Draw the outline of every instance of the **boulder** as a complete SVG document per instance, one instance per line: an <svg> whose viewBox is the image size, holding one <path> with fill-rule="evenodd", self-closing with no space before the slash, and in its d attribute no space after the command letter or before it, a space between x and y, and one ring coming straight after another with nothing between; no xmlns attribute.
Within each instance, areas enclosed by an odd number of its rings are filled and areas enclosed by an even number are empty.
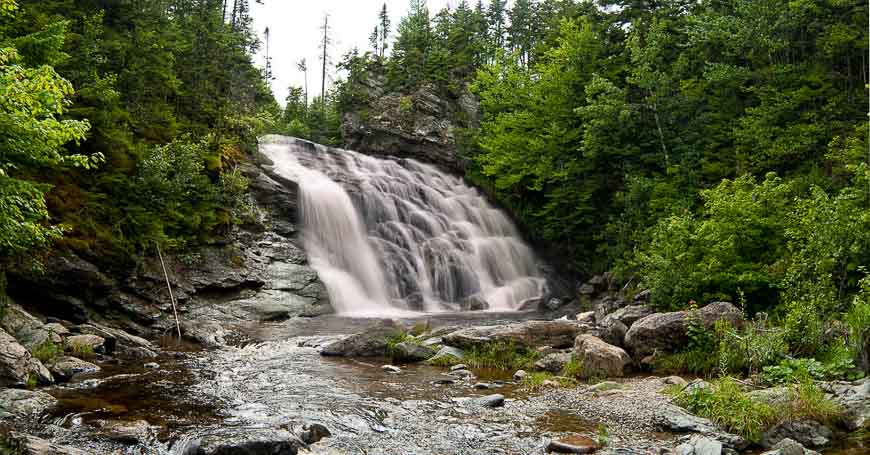
<svg viewBox="0 0 870 455"><path fill-rule="evenodd" d="M605 316L604 320L614 319L622 323L627 327L630 327L636 321L654 313L654 312L648 305L630 305L619 309Z"/></svg>
<svg viewBox="0 0 870 455"><path fill-rule="evenodd" d="M765 452L760 455L819 455L819 453L805 448L803 445L791 439L787 438L778 443L769 451Z"/></svg>
<svg viewBox="0 0 870 455"><path fill-rule="evenodd" d="M17 304L9 303L6 307L2 320L0 320L0 325L4 330L15 338L21 344L31 350L35 347L47 342L52 342L56 344L61 344L63 340L60 334L53 331L38 319L27 312Z"/></svg>
<svg viewBox="0 0 870 455"><path fill-rule="evenodd" d="M656 351L671 352L689 342L687 330L689 317L689 312L685 311L667 313L655 313L637 320L628 331L625 338L625 344L636 356L641 357L651 354ZM725 320L735 326L742 326L743 314L739 309L727 302L715 302L702 308L696 312L697 321L706 328L711 329L718 320Z"/></svg>
<svg viewBox="0 0 870 455"><path fill-rule="evenodd" d="M591 335L579 335L575 341L573 352L573 357L582 362L581 378L598 377L620 377L624 375L625 371L632 361L629 355L622 349L616 346L611 345Z"/></svg>
<svg viewBox="0 0 870 455"><path fill-rule="evenodd" d="M147 421L141 420L132 421L114 420L102 420L95 422L99 428L98 434L107 439L125 444L135 444L147 441L152 431L152 427Z"/></svg>
<svg viewBox="0 0 870 455"><path fill-rule="evenodd" d="M575 316L578 323L593 325L596 323L595 312L593 311L589 311L587 312L579 313Z"/></svg>
<svg viewBox="0 0 870 455"><path fill-rule="evenodd" d="M229 336L229 332L221 326L218 322L214 321L194 319L195 320L181 320L181 326L182 336L186 339L200 344L204 347L209 348L218 348L226 345L226 337Z"/></svg>
<svg viewBox="0 0 870 455"><path fill-rule="evenodd" d="M586 326L579 324L575 321L561 320L553 321L528 321L503 325L471 327L458 330L442 337L445 344L463 349L495 341L510 342L529 347L550 346L557 348L566 348L572 346L576 336L588 330Z"/></svg>
<svg viewBox="0 0 870 455"><path fill-rule="evenodd" d="M95 335L104 339L104 345L106 349L106 353L130 359L148 359L157 357L156 347L150 342L140 337L130 334L123 330L104 326L96 323L78 325L78 330L84 334Z"/></svg>
<svg viewBox="0 0 870 455"><path fill-rule="evenodd" d="M73 375L91 373L100 371L100 367L92 363L70 356L65 356L57 359L50 363L48 367L51 372L58 381L67 381L73 378Z"/></svg>
<svg viewBox="0 0 870 455"><path fill-rule="evenodd" d="M474 407L486 407L491 408L500 407L504 405L505 397L500 394L492 394L484 396L470 399L465 402L467 406Z"/></svg>
<svg viewBox="0 0 870 455"><path fill-rule="evenodd" d="M829 445L832 435L832 431L827 427L817 422L809 420L802 420L800 421L789 421L777 424L765 432L761 438L761 445L765 448L772 448L785 439L790 439L799 443L807 447L817 448Z"/></svg>
<svg viewBox="0 0 870 455"><path fill-rule="evenodd" d="M252 428L233 428L229 427L221 431L212 433L203 437L195 447L189 446L181 453L186 455L294 455L305 445L297 436L284 429Z"/></svg>
<svg viewBox="0 0 870 455"><path fill-rule="evenodd" d="M74 352L106 353L106 340L102 337L90 334L70 336L66 341L66 347L68 351ZM109 352L113 352L112 348Z"/></svg>
<svg viewBox="0 0 870 455"><path fill-rule="evenodd" d="M537 361L534 366L537 370L550 372L553 373L560 373L565 365L566 364L571 361L571 353L559 352L555 352L546 355Z"/></svg>
<svg viewBox="0 0 870 455"><path fill-rule="evenodd" d="M604 317L624 307L629 304L624 299L614 296L609 295L602 298L593 305L596 314L596 318L599 322L604 319Z"/></svg>
<svg viewBox="0 0 870 455"><path fill-rule="evenodd" d="M323 439L332 435L326 426L318 423L309 423L304 425L303 426L303 431L299 434L299 438L306 444L313 444Z"/></svg>
<svg viewBox="0 0 870 455"><path fill-rule="evenodd" d="M37 417L43 414L57 405L57 400L47 393L22 389L4 389L0 391L0 413L10 415L21 417Z"/></svg>
<svg viewBox="0 0 870 455"><path fill-rule="evenodd" d="M842 381L825 383L821 383L820 387L831 395L831 399L843 409L843 421L848 429L854 431L864 428L870 427L870 377L855 383L842 382Z"/></svg>
<svg viewBox="0 0 870 455"><path fill-rule="evenodd" d="M524 370L518 370L513 374L512 379L517 382L522 382L528 375L528 373Z"/></svg>
<svg viewBox="0 0 870 455"><path fill-rule="evenodd" d="M34 436L28 435L22 433L12 432L8 438L15 446L17 450L16 454L21 455L89 455L85 452L78 449L52 443Z"/></svg>
<svg viewBox="0 0 870 455"><path fill-rule="evenodd" d="M387 346L390 339L398 336L403 332L403 328L393 321L389 320L385 320L363 332L350 335L329 343L321 347L320 354L326 356L369 357L381 357L386 355Z"/></svg>
<svg viewBox="0 0 870 455"><path fill-rule="evenodd" d="M443 346L437 353L428 360L430 363L437 364L441 362L457 362L461 361L464 357L464 351L460 349L448 346Z"/></svg>
<svg viewBox="0 0 870 455"><path fill-rule="evenodd" d="M624 346L625 337L629 328L623 323L616 319L606 317L601 322L598 328L593 333L599 338L610 344L621 347Z"/></svg>
<svg viewBox="0 0 870 455"><path fill-rule="evenodd" d="M675 405L669 404L665 404L657 409L654 418L654 422L661 431L677 433L697 433L720 442L727 448L742 451L748 446L748 442L740 436L721 431L717 426L707 419L692 415L683 409Z"/></svg>
<svg viewBox="0 0 870 455"><path fill-rule="evenodd" d="M45 384L49 384L54 381L50 373L40 361L32 357L29 351L4 330L0 329L0 386L19 386L27 384L31 377L35 378L38 383Z"/></svg>
<svg viewBox="0 0 870 455"><path fill-rule="evenodd" d="M688 441L682 444L676 448L676 453L680 455L721 455L723 452L723 446L721 442L701 435L696 435L691 437Z"/></svg>
<svg viewBox="0 0 870 455"><path fill-rule="evenodd" d="M424 361L436 355L436 351L431 347L422 344L406 341L396 344L391 354L394 359L403 362L413 362Z"/></svg>

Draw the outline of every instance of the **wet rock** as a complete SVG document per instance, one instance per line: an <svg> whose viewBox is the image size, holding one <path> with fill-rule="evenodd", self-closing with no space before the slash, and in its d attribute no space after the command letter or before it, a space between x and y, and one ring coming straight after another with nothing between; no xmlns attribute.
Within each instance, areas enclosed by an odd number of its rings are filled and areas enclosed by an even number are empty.
<svg viewBox="0 0 870 455"><path fill-rule="evenodd" d="M121 329L109 327L95 323L91 323L78 326L78 330L82 333L96 335L104 338L106 349L109 354L130 359L144 359L153 358L157 356L156 348L152 343L145 339L131 334Z"/></svg>
<svg viewBox="0 0 870 455"><path fill-rule="evenodd" d="M468 405L472 407L484 407L493 408L500 407L504 405L505 397L500 394L492 394L481 397L475 398L468 400Z"/></svg>
<svg viewBox="0 0 870 455"><path fill-rule="evenodd" d="M546 450L547 452L568 454L589 454L594 453L598 448L594 445L578 445L555 440L551 440L547 445Z"/></svg>
<svg viewBox="0 0 870 455"><path fill-rule="evenodd" d="M448 346L443 346L434 356L429 359L429 362L436 364L443 361L453 361L457 362L462 360L464 357L464 351L460 349Z"/></svg>
<svg viewBox="0 0 870 455"><path fill-rule="evenodd" d="M299 434L299 438L306 444L313 444L327 437L331 437L331 432L324 425L317 423L311 423L303 425L303 431Z"/></svg>
<svg viewBox="0 0 870 455"><path fill-rule="evenodd" d="M32 357L29 351L4 330L0 330L0 386L6 386L25 385L32 375L40 384L49 384L54 381L50 373L40 361Z"/></svg>
<svg viewBox="0 0 870 455"><path fill-rule="evenodd" d="M315 297L306 297L293 292L278 290L262 290L252 297L233 301L231 313L242 320L256 319L262 321L282 321L294 317L312 317L332 313L332 308L328 305L324 305L322 301Z"/></svg>
<svg viewBox="0 0 870 455"><path fill-rule="evenodd" d="M141 420L132 421L112 420L102 420L95 423L101 429L97 432L101 437L124 444L134 444L148 440L149 436L152 431L152 427L147 421Z"/></svg>
<svg viewBox="0 0 870 455"><path fill-rule="evenodd" d="M66 346L68 351L77 352L85 352L89 351L93 353L105 353L106 351L104 338L96 335L86 334L84 335L77 335L66 338Z"/></svg>
<svg viewBox="0 0 870 455"><path fill-rule="evenodd" d="M581 335L576 338L573 352L573 356L583 363L581 378L598 377L620 377L624 375L625 369L631 364L631 359L625 351L616 346L611 345L591 335Z"/></svg>
<svg viewBox="0 0 870 455"><path fill-rule="evenodd" d="M870 378L865 378L864 380L853 383L839 381L837 382L821 383L821 388L830 394L833 401L843 408L843 421L848 429L854 431L870 426Z"/></svg>
<svg viewBox="0 0 870 455"><path fill-rule="evenodd" d="M460 304L460 309L463 311L480 311L485 310L489 308L488 302L480 296L475 294L463 300Z"/></svg>
<svg viewBox="0 0 870 455"><path fill-rule="evenodd" d="M526 371L522 370L517 370L513 375L512 377L514 381L519 382L523 381L527 376L528 374Z"/></svg>
<svg viewBox="0 0 870 455"><path fill-rule="evenodd" d="M489 383L475 383L473 386L474 389L481 390L485 390L494 388L496 387Z"/></svg>
<svg viewBox="0 0 870 455"><path fill-rule="evenodd" d="M763 453L762 455L819 455L819 453L806 448L799 443L791 439L787 438L778 443L769 451Z"/></svg>
<svg viewBox="0 0 870 455"><path fill-rule="evenodd" d="M683 311L668 313L656 313L637 320L628 331L625 338L625 344L636 356L643 357L656 351L665 352L670 352L688 342L688 311ZM699 321L703 326L709 329L719 320L725 320L735 326L742 326L743 314L739 309L727 302L715 302L704 307L696 312Z"/></svg>
<svg viewBox="0 0 870 455"><path fill-rule="evenodd" d="M391 355L397 360L405 362L413 362L424 361L434 356L436 352L433 348L417 343L405 341L397 344Z"/></svg>
<svg viewBox="0 0 870 455"><path fill-rule="evenodd" d="M395 337L403 332L403 328L393 321L387 320L363 332L353 334L327 344L322 347L320 351L320 355L329 356L370 357L385 356L388 340Z"/></svg>
<svg viewBox="0 0 870 455"><path fill-rule="evenodd" d="M803 420L801 421L791 421L778 424L766 431L761 438L761 445L766 448L771 448L780 442L785 439L791 439L807 447L815 448L827 446L830 442L832 435L831 429L817 422L809 420Z"/></svg>
<svg viewBox="0 0 870 455"><path fill-rule="evenodd" d="M59 335L61 338L70 334L69 330L62 324L55 322L45 324L45 329L54 334Z"/></svg>
<svg viewBox="0 0 870 455"><path fill-rule="evenodd" d="M215 434L211 434L203 437L195 451L189 451L187 455L296 455L304 443L295 435L282 429L236 428Z"/></svg>
<svg viewBox="0 0 870 455"><path fill-rule="evenodd" d="M143 367L147 369L159 369L160 367L160 365L158 363L154 362L144 363Z"/></svg>
<svg viewBox="0 0 870 455"><path fill-rule="evenodd" d="M657 409L654 418L655 424L663 431L678 433L698 433L721 442L723 446L730 449L741 450L745 449L748 445L747 441L740 436L721 431L712 422L707 419L690 414L683 409L674 405L668 404Z"/></svg>
<svg viewBox="0 0 870 455"><path fill-rule="evenodd" d="M393 365L384 365L380 368L384 371L389 373L398 374L402 372L401 368L398 367Z"/></svg>
<svg viewBox="0 0 870 455"><path fill-rule="evenodd" d="M332 309L329 303L329 296L324 284L320 281L316 271L309 266L305 265L283 262L274 262L267 266L266 273L269 278L266 285L268 289L283 291L288 291L300 296L315 299L310 304L312 308L306 309L306 316L312 316L331 313Z"/></svg>
<svg viewBox="0 0 870 455"><path fill-rule="evenodd" d="M87 453L78 449L52 443L48 441L32 436L14 432L10 434L9 438L15 445L18 451L15 454L22 455L88 455Z"/></svg>
<svg viewBox="0 0 870 455"><path fill-rule="evenodd" d="M20 389L4 389L0 391L0 413L5 414L9 414L21 417L33 417L41 415L45 413L57 405L57 400L49 394L43 392Z"/></svg>
<svg viewBox="0 0 870 455"><path fill-rule="evenodd" d="M70 356L65 356L57 359L49 364L49 369L54 376L59 381L67 381L73 378L73 375L91 373L100 371L100 367L92 363Z"/></svg>
<svg viewBox="0 0 870 455"><path fill-rule="evenodd" d="M503 325L472 327L458 330L443 337L446 345L462 348L467 348L494 341L501 341L510 342L531 347L544 346L551 346L555 348L564 348L572 346L574 338L589 329L575 321L561 320L553 321L529 321Z"/></svg>
<svg viewBox="0 0 870 455"><path fill-rule="evenodd" d="M441 375L443 376L437 378L432 381L431 380L432 384L439 385L452 385L456 383L457 382L457 378L444 375Z"/></svg>
<svg viewBox="0 0 870 455"><path fill-rule="evenodd" d="M464 370L468 368L465 364L458 364L451 366L449 369L449 371Z"/></svg>
<svg viewBox="0 0 870 455"><path fill-rule="evenodd" d="M570 353L558 352L548 354L537 361L534 366L537 370L550 372L553 373L559 373L567 363L571 361L572 356Z"/></svg>

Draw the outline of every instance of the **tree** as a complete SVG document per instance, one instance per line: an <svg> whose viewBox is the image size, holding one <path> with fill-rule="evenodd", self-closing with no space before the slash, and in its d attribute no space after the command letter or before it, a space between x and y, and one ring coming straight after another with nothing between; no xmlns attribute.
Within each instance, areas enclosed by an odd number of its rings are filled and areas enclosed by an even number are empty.
<svg viewBox="0 0 870 455"><path fill-rule="evenodd" d="M59 22L33 34L22 36L7 36L0 27L0 258L15 257L33 248L46 246L62 234L61 227L51 225L44 197L49 186L32 181L26 176L40 169L54 169L64 166L92 167L100 161L100 155L89 156L68 153L62 148L69 142L78 142L84 139L90 125L85 121L61 119L70 102L68 98L74 93L72 85L57 74L51 65L53 61L34 62L33 55L61 57L67 23ZM0 21L9 21L18 9L12 0L0 0ZM15 42L26 43L33 66L24 64L25 57L14 47L9 46Z"/></svg>
<svg viewBox="0 0 870 455"><path fill-rule="evenodd" d="M328 14L324 16L324 21L321 27L322 35L320 46L322 50L322 55L321 59L322 63L321 92L321 102L325 101L326 92L327 66L330 58L329 53L329 47L332 43L332 39L330 33L331 30L328 23L329 16Z"/></svg>
<svg viewBox="0 0 870 455"><path fill-rule="evenodd" d="M378 25L380 44L380 50L379 55L382 60L385 56L385 52L388 46L387 41L390 35L390 27L391 23L390 21L386 3L384 3L379 14L379 25Z"/></svg>

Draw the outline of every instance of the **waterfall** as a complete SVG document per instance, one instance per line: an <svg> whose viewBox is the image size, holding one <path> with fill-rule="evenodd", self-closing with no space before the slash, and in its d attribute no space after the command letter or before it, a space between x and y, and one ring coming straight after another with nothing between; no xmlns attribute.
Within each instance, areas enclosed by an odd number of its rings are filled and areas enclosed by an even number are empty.
<svg viewBox="0 0 870 455"><path fill-rule="evenodd" d="M533 251L521 238L515 226L503 212L490 204L478 190L466 184L461 178L447 174L432 166L408 159L377 158L350 151L331 148L284 136L267 136L261 139L260 150L273 161L275 173L298 183L302 240L312 266L326 286L335 310L342 315L380 316L407 311L437 312L475 310L511 311L519 309L524 302L543 297L546 292L546 282Z"/></svg>

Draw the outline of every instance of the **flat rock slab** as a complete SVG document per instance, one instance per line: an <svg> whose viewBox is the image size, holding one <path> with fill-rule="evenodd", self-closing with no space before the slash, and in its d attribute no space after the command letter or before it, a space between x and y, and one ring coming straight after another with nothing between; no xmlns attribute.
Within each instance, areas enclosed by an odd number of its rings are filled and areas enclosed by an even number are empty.
<svg viewBox="0 0 870 455"><path fill-rule="evenodd" d="M57 405L57 400L49 394L38 391L32 391L21 389L5 389L0 391L0 412L17 416L26 417L38 416L43 414Z"/></svg>

